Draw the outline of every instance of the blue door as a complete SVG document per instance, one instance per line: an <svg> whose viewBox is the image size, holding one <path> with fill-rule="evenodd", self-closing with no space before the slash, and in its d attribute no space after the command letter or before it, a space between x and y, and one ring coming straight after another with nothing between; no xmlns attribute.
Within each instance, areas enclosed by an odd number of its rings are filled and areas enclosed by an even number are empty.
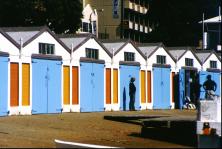
<svg viewBox="0 0 222 149"><path fill-rule="evenodd" d="M130 100L129 91L129 84L132 77L136 78L135 79L134 84L136 88L135 101L135 108L136 110L140 110L140 88L139 84L140 78L139 79L140 67L138 66L134 66L120 65L120 109L126 111L124 110L129 110L129 104Z"/></svg>
<svg viewBox="0 0 222 149"><path fill-rule="evenodd" d="M1 57L0 55L0 73L1 71L0 80L0 116L4 116L8 114L7 112L8 110L8 60L9 62L8 57Z"/></svg>
<svg viewBox="0 0 222 149"><path fill-rule="evenodd" d="M179 103L178 101L179 105L179 109L182 109L184 103L185 97L185 69L180 69L179 72Z"/></svg>
<svg viewBox="0 0 222 149"><path fill-rule="evenodd" d="M104 64L100 64L87 62L81 62L80 73L80 111L83 112L93 112L104 111Z"/></svg>
<svg viewBox="0 0 222 149"><path fill-rule="evenodd" d="M216 89L215 94L221 96L221 92L220 79L221 76L219 72L212 72L204 71L200 71L199 76L199 80L201 85L200 94L200 99L204 99L205 97L205 91L203 87L204 82L207 80L207 76L210 75L211 75L211 79L217 84L217 88Z"/></svg>
<svg viewBox="0 0 222 149"><path fill-rule="evenodd" d="M154 92L153 99L153 108L156 109L170 109L170 68L158 68L154 67L153 70L153 94Z"/></svg>
<svg viewBox="0 0 222 149"><path fill-rule="evenodd" d="M54 60L33 59L32 60L32 113L34 114L49 113L60 113L62 108L61 103L61 62L62 61Z"/></svg>

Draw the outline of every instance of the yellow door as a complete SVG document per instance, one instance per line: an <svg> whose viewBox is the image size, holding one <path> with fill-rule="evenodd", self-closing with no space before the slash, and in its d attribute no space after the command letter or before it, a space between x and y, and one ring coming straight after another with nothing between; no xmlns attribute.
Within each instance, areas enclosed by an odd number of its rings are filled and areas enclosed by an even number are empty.
<svg viewBox="0 0 222 149"><path fill-rule="evenodd" d="M29 106L30 104L30 64L22 64L22 105L25 106Z"/></svg>
<svg viewBox="0 0 222 149"><path fill-rule="evenodd" d="M70 70L69 66L64 66L63 69L63 104L65 105L69 105L70 103Z"/></svg>
<svg viewBox="0 0 222 149"><path fill-rule="evenodd" d="M18 106L19 104L19 67L18 63L11 63L10 66L10 106Z"/></svg>
<svg viewBox="0 0 222 149"><path fill-rule="evenodd" d="M118 69L114 69L113 72L113 103L116 104L118 103Z"/></svg>
<svg viewBox="0 0 222 149"><path fill-rule="evenodd" d="M111 69L110 68L106 68L106 104L111 104Z"/></svg>
<svg viewBox="0 0 222 149"><path fill-rule="evenodd" d="M151 98L151 71L147 71L147 91L148 99L148 103L151 103L152 99Z"/></svg>
<svg viewBox="0 0 222 149"><path fill-rule="evenodd" d="M140 81L141 87L141 103L146 103L146 91L145 93L146 89L145 78L145 71L143 70L142 69L140 75L140 79L141 83Z"/></svg>
<svg viewBox="0 0 222 149"><path fill-rule="evenodd" d="M74 66L73 68L72 66L72 105L73 105L79 104L79 98L78 100L79 95L78 97L79 91L79 84L78 79L79 81L78 72L78 67Z"/></svg>

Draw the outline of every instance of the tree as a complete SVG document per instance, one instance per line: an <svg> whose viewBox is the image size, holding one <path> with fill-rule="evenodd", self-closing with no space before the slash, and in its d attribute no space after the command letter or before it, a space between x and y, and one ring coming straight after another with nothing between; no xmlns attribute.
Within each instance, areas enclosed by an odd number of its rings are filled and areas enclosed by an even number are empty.
<svg viewBox="0 0 222 149"><path fill-rule="evenodd" d="M0 1L0 26L8 27L25 26L34 26L47 25L49 28L57 33L72 33L76 31L79 27L81 22L82 12L82 5L80 1L78 0L11 0L3 1L4 0Z"/></svg>
<svg viewBox="0 0 222 149"><path fill-rule="evenodd" d="M202 14L205 13L206 18L214 17L214 16L218 15L218 8L220 4L220 0L152 0L150 3L150 8L147 15L147 19L149 19L150 25L153 30L148 36L145 42L162 42L168 46L197 46L199 41L202 37L202 27L198 22L202 20Z"/></svg>

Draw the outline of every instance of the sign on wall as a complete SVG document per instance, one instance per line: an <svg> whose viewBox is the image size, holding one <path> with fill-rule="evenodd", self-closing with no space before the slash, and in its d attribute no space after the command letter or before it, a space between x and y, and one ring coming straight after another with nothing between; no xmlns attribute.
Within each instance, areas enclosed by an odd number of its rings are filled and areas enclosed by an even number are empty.
<svg viewBox="0 0 222 149"><path fill-rule="evenodd" d="M113 0L113 18L119 18L118 12L119 4L119 0Z"/></svg>

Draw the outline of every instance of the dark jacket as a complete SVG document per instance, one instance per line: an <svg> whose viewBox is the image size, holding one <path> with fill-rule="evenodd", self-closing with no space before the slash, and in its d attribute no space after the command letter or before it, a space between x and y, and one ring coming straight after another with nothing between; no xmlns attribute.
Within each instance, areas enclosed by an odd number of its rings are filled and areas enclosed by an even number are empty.
<svg viewBox="0 0 222 149"><path fill-rule="evenodd" d="M129 94L130 96L135 95L136 89L136 88L133 82L130 82L129 87Z"/></svg>

